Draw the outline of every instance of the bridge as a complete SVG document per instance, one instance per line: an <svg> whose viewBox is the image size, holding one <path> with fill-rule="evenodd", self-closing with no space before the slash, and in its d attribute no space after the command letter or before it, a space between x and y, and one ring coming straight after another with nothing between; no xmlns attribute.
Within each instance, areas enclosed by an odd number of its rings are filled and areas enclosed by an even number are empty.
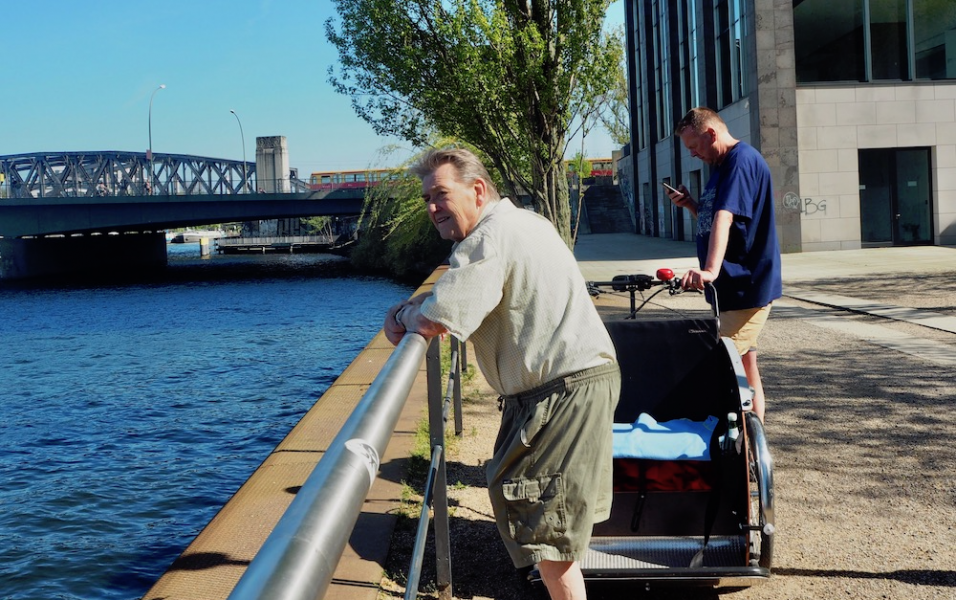
<svg viewBox="0 0 956 600"><path fill-rule="evenodd" d="M316 216L344 216L360 214L365 191L361 189L314 190L293 175L284 152L284 138L258 138L256 163L184 155L123 152L82 152L38 153L0 156L0 278L9 279L78 272L166 266L165 229L224 223Z"/></svg>

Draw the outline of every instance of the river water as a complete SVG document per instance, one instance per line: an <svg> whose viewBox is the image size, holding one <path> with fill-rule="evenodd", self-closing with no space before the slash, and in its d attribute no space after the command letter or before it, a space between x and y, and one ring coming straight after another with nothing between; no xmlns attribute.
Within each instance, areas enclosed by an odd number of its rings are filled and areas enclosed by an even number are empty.
<svg viewBox="0 0 956 600"><path fill-rule="evenodd" d="M385 279L351 275L344 259L327 255L199 256L198 244L170 245L169 267L162 276L85 284L0 284L0 412L3 448L0 452L0 598L5 600L62 599L139 599L377 332L386 308L413 289Z"/></svg>

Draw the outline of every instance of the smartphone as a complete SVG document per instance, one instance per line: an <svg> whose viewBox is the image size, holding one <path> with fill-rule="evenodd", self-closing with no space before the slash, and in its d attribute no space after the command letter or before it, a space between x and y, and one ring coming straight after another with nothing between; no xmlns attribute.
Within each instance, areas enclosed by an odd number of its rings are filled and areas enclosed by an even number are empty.
<svg viewBox="0 0 956 600"><path fill-rule="evenodd" d="M662 181L661 183L664 188L670 192L671 192L683 195L684 194L677 189Z"/></svg>

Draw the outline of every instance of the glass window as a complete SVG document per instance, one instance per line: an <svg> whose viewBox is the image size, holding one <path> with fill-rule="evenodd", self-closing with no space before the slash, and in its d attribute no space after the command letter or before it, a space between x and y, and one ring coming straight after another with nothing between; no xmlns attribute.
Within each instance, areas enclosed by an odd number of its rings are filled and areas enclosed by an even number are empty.
<svg viewBox="0 0 956 600"><path fill-rule="evenodd" d="M652 69L653 77L653 99L656 116L656 140L664 138L662 121L663 111L663 97L662 66L663 56L666 51L665 44L666 32L662 30L660 22L660 3L655 0L651 1L651 17L652 55L653 63Z"/></svg>
<svg viewBox="0 0 956 600"><path fill-rule="evenodd" d="M635 116L633 120L637 131L632 132L636 151L647 147L647 104L645 100L646 87L645 82L646 62L646 37L644 29L644 21L642 13L643 4L635 2L633 14L635 46L634 74L635 102Z"/></svg>
<svg viewBox="0 0 956 600"><path fill-rule="evenodd" d="M716 0L714 7L715 38L717 51L717 68L718 102L721 108L738 100L746 93L744 83L744 69L742 49L742 41L744 24L743 17L743 9L741 0Z"/></svg>
<svg viewBox="0 0 956 600"><path fill-rule="evenodd" d="M797 82L835 81L865 81L864 23L863 0L844 0L837 2L830 0L794 0L794 28Z"/></svg>
<svg viewBox="0 0 956 600"><path fill-rule="evenodd" d="M747 92L745 82L746 67L743 51L744 43L743 39L745 22L743 9L742 0L733 0L732 28L733 42L732 70L735 101L743 97Z"/></svg>
<svg viewBox="0 0 956 600"><path fill-rule="evenodd" d="M689 38L690 70L690 100L688 110L701 105L700 96L698 50L697 19L697 0L690 0L687 4L688 8Z"/></svg>
<svg viewBox="0 0 956 600"><path fill-rule="evenodd" d="M909 80L907 41L907 0L881 0L869 2L869 11L872 71L872 80Z"/></svg>
<svg viewBox="0 0 956 600"><path fill-rule="evenodd" d="M938 0L913 0L913 25L916 68L916 79L956 79L956 3Z"/></svg>
<svg viewBox="0 0 956 600"><path fill-rule="evenodd" d="M667 2L659 2L660 17L659 21L661 48L661 96L662 110L659 114L660 132L658 138L663 139L669 137L673 129L674 121L672 114L673 95L671 75L671 51L668 6Z"/></svg>
<svg viewBox="0 0 956 600"><path fill-rule="evenodd" d="M729 4L727 0L717 0L714 7L715 17L717 56L717 71L718 99L719 109L733 102L731 63L731 45Z"/></svg>

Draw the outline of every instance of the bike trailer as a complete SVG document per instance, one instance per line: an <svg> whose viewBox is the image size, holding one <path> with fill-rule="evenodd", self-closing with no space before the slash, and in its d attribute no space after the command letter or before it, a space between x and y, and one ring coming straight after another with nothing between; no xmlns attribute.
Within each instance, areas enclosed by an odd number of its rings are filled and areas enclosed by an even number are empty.
<svg viewBox="0 0 956 600"><path fill-rule="evenodd" d="M615 414L614 494L610 519L595 525L589 551L581 565L586 581L634 581L642 590L671 585L738 588L751 586L770 577L774 526L773 521L772 463L759 419L749 412L752 395L740 357L730 340L719 338L716 317L675 317L666 312L632 318L605 322L615 346L622 373L621 398ZM741 424L736 444L727 439L728 420ZM536 569L530 578L539 580Z"/></svg>

